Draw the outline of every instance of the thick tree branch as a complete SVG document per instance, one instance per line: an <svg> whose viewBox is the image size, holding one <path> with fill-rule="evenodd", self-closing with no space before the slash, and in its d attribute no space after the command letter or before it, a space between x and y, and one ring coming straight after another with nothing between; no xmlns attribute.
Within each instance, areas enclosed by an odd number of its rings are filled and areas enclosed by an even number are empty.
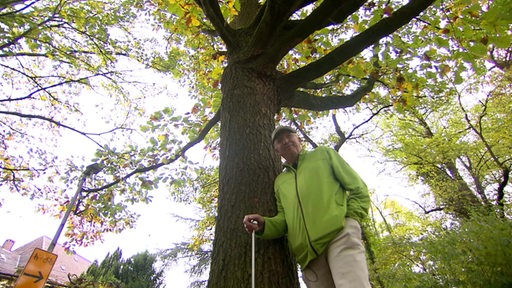
<svg viewBox="0 0 512 288"><path fill-rule="evenodd" d="M325 1L308 16L308 17L301 21L294 21L293 28L290 32L287 27L291 22L287 22L287 25L281 25L276 42L268 51L276 51L276 53L271 56L276 63L290 51L294 47L316 31L329 26L343 22L345 19L356 11L364 4L365 0L357 0L343 1L340 5L340 1L336 0L332 0L328 1Z"/></svg>
<svg viewBox="0 0 512 288"><path fill-rule="evenodd" d="M503 213L505 204L504 199L505 201L505 189L508 184L509 184L511 170L507 167L503 169L502 170L502 179L499 183L499 185L497 191L496 203Z"/></svg>
<svg viewBox="0 0 512 288"><path fill-rule="evenodd" d="M236 42L234 39L234 30L230 28L221 12L220 8L217 1L213 0L194 0L200 7L215 28L215 29L226 45L228 47L232 47Z"/></svg>
<svg viewBox="0 0 512 288"><path fill-rule="evenodd" d="M276 27L281 26L301 5L302 1L292 0L267 0L263 9L263 13L251 38L251 47L258 51L268 47L268 42L275 38L276 32Z"/></svg>
<svg viewBox="0 0 512 288"><path fill-rule="evenodd" d="M163 166L167 165L176 161L185 154L187 150L188 150L203 140L209 132L220 120L221 108L208 122L196 138L187 143L184 147L180 149L173 155L158 163L148 166L138 168L134 170L122 177L112 182L98 188L88 189L83 190L88 193L102 191L114 186L123 181L137 174L143 173L155 170Z"/></svg>
<svg viewBox="0 0 512 288"><path fill-rule="evenodd" d="M239 1L240 5L239 12L229 24L234 30L241 29L246 29L246 27L250 27L256 25L260 22L264 13L264 5L260 4L258 0L243 0ZM249 30L253 30L253 28L248 28Z"/></svg>
<svg viewBox="0 0 512 288"><path fill-rule="evenodd" d="M280 107L297 108L315 111L322 111L350 107L354 105L365 95L373 89L376 79L370 77L365 84L349 95L339 96L331 96L319 97L300 90L295 91L293 96L282 100Z"/></svg>
<svg viewBox="0 0 512 288"><path fill-rule="evenodd" d="M290 93L304 83L314 80L324 75L358 54L382 38L391 34L403 26L407 24L415 17L428 8L436 0L411 0L410 2L399 9L389 17L383 19L371 27L339 46L330 53L316 61L309 64L286 75L281 78L281 90L284 93Z"/></svg>

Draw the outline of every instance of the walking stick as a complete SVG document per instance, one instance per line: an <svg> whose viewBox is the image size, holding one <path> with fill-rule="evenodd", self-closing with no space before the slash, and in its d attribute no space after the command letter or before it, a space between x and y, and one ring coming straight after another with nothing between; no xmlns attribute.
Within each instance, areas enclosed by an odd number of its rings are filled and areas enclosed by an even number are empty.
<svg viewBox="0 0 512 288"><path fill-rule="evenodd" d="M253 230L252 233L251 237L252 239L252 259L251 257L252 263L251 275L252 277L252 288L255 288L255 230ZM252 220L251 223L256 224L258 224L258 222L254 220Z"/></svg>
<svg viewBox="0 0 512 288"><path fill-rule="evenodd" d="M255 288L255 231L253 231L252 234L252 286L250 287Z"/></svg>

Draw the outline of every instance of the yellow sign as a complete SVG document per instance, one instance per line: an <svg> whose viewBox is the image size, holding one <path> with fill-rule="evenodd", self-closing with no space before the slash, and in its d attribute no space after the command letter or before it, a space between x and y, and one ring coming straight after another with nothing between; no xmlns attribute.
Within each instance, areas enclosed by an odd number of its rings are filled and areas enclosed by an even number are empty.
<svg viewBox="0 0 512 288"><path fill-rule="evenodd" d="M37 248L35 248L28 262L19 276L13 288L42 288L45 284L57 259L57 255L47 251Z"/></svg>

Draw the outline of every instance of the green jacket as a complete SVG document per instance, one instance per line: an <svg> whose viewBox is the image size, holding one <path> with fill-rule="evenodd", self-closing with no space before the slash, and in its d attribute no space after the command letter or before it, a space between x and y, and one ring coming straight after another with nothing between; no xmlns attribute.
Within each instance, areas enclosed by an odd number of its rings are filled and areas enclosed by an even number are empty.
<svg viewBox="0 0 512 288"><path fill-rule="evenodd" d="M319 147L309 153L304 151L300 154L297 168L285 164L285 170L275 180L274 187L277 204L277 215L273 217L265 217L265 226L263 232L259 233L260 237L266 239L278 238L286 235L290 246L299 264L305 268L309 262L324 252L330 242L344 228L346 216L360 221L367 216L370 202L367 186L360 177L344 160L335 150L325 147Z"/></svg>

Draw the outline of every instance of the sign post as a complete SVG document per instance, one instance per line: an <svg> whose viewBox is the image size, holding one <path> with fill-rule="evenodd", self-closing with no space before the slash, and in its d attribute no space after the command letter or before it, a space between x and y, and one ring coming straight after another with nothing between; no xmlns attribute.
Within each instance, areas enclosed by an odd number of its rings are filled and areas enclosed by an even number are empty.
<svg viewBox="0 0 512 288"><path fill-rule="evenodd" d="M14 288L42 288L45 284L57 259L57 255L47 251L37 248L35 248L29 260L15 283Z"/></svg>

